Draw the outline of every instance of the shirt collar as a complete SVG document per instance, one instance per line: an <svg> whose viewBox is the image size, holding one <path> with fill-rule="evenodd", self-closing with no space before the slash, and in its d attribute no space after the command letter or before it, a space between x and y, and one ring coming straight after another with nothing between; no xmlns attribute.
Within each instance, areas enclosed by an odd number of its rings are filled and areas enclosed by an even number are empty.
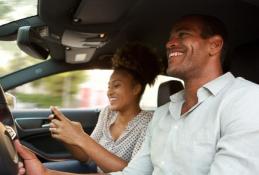
<svg viewBox="0 0 259 175"><path fill-rule="evenodd" d="M223 75L209 82L202 87L205 88L211 92L215 97L219 91L225 87L228 83L233 81L236 78L231 74L233 73L228 72Z"/></svg>
<svg viewBox="0 0 259 175"><path fill-rule="evenodd" d="M207 93L212 93L215 97L219 91L224 88L227 84L235 79L235 77L231 74L233 73L228 72L223 75L207 83L200 88L197 93L199 94L197 95L202 97L202 99L208 96L210 95ZM184 90L182 90L170 96L170 98L171 102L176 103L176 102L180 102L184 100Z"/></svg>
<svg viewBox="0 0 259 175"><path fill-rule="evenodd" d="M170 96L171 103L172 102L174 103L179 102L184 100L184 90L182 90Z"/></svg>

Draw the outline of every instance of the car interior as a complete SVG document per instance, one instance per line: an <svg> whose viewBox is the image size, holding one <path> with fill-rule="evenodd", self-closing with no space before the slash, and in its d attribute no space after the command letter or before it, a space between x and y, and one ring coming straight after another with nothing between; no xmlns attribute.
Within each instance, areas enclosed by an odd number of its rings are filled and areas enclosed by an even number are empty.
<svg viewBox="0 0 259 175"><path fill-rule="evenodd" d="M172 25L179 17L189 14L204 14L216 16L225 23L228 31L228 51L223 66L225 72L231 71L236 76L241 76L258 84L259 80L259 46L259 23L255 20L259 18L259 2L255 0L198 0L194 1L186 0L166 0L162 1L154 0L126 0L122 1L116 0L107 1L95 0L65 0L61 1L45 0L37 0L37 15L15 20L0 26L0 41L11 42L15 41L20 50L41 62L0 76L0 83L4 91L8 91L25 84L55 74L79 70L106 69L111 69L111 58L116 49L128 42L139 42L147 44L156 49L163 62L167 64L165 45L168 39ZM71 158L70 154L61 143L51 138L47 127L48 121L47 117L51 113L49 109L12 109L9 117L4 119L0 116L2 124L15 125L19 137L22 143L36 153L42 162L63 160ZM60 109L69 119L80 122L87 133L91 133L97 121L100 108L82 109ZM178 81L170 81L160 85L158 92L157 104L159 106L169 101L169 96L183 88L183 84ZM4 151L0 150L0 166L5 161L1 158ZM0 148L9 146L1 143ZM0 174L6 174L1 172L2 168L0 167Z"/></svg>
<svg viewBox="0 0 259 175"><path fill-rule="evenodd" d="M171 100L167 97L169 97L173 94L177 92L178 92L184 88L183 84L179 81L174 80L168 81L167 81L163 83L161 83L158 89L157 104L158 107L161 106L170 101Z"/></svg>

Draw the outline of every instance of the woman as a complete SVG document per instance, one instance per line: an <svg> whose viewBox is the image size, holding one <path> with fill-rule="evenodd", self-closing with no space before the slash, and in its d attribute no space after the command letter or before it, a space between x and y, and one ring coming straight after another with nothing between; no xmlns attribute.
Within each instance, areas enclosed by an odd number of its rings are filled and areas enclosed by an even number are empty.
<svg viewBox="0 0 259 175"><path fill-rule="evenodd" d="M93 161L98 167L98 172L105 172L118 171L124 168L140 148L143 141L148 124L152 117L152 113L140 109L139 102L147 84L153 84L157 75L161 72L161 65L159 60L154 53L148 48L140 44L135 43L126 45L121 49L117 50L112 60L114 70L109 81L107 95L109 99L110 105L103 109L100 114L97 124L91 136L86 134L79 123L73 122L68 119L55 107L50 108L54 114L49 116L51 122L50 129L52 137L61 141L62 141L71 152L74 157L82 162ZM48 164L47 167L52 168Z"/></svg>

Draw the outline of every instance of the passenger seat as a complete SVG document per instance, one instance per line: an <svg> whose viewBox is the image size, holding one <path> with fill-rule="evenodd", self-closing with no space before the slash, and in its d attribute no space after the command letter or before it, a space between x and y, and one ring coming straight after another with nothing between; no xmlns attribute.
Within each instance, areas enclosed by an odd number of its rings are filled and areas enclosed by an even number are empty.
<svg viewBox="0 0 259 175"><path fill-rule="evenodd" d="M179 81L175 80L171 80L160 84L159 88L158 89L157 108L158 107L165 104L166 103L170 101L170 96L175 93L183 89L184 88L182 83Z"/></svg>

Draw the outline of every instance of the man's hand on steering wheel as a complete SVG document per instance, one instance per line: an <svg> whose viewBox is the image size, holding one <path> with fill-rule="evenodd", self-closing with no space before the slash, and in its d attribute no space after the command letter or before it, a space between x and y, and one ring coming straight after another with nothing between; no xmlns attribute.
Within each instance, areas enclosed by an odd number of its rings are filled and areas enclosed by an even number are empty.
<svg viewBox="0 0 259 175"><path fill-rule="evenodd" d="M20 162L19 164L19 168L18 175L25 175L26 172L26 175L45 175L47 174L47 170L38 159L34 153L33 153L28 149L20 143L18 139L16 139L15 141L14 139L14 144L15 148L20 156L23 160L23 163Z"/></svg>

